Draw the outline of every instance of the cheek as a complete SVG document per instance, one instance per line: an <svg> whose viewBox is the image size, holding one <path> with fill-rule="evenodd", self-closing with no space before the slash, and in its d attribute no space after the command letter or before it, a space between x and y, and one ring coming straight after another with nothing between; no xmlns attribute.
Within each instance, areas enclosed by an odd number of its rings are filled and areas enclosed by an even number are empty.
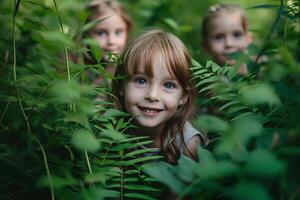
<svg viewBox="0 0 300 200"><path fill-rule="evenodd" d="M239 45L239 46L241 50L245 50L247 48L248 44L248 43L245 37L244 37L240 40Z"/></svg>
<svg viewBox="0 0 300 200"><path fill-rule="evenodd" d="M101 48L104 47L105 47L106 41L107 40L105 36L100 37L99 35L92 35L91 37L98 42L98 43Z"/></svg>
<svg viewBox="0 0 300 200"><path fill-rule="evenodd" d="M139 90L131 84L130 83L128 84L129 83L125 84L124 91L124 101L126 106L131 105L135 103L141 98L142 93L141 91L137 91Z"/></svg>
<svg viewBox="0 0 300 200"><path fill-rule="evenodd" d="M119 38L119 45L123 47L124 47L127 41L127 34L125 34Z"/></svg>
<svg viewBox="0 0 300 200"><path fill-rule="evenodd" d="M223 45L221 41L212 41L211 44L211 51L215 53L220 53L223 49Z"/></svg>
<svg viewBox="0 0 300 200"><path fill-rule="evenodd" d="M176 111L179 106L179 104L181 97L181 95L179 94L176 95L167 97L165 101L165 104L168 109L176 109Z"/></svg>

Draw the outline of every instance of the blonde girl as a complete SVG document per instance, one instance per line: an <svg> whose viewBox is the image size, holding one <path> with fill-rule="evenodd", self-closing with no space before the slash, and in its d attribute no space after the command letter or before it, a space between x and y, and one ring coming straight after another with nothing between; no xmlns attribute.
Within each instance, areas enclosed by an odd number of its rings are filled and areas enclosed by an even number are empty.
<svg viewBox="0 0 300 200"><path fill-rule="evenodd" d="M191 125L188 121L193 108L193 103L195 92L192 82L189 68L191 64L191 58L187 49L183 43L175 36L160 30L151 30L145 32L141 36L130 42L121 55L122 63L118 66L115 77L125 76L127 78L113 81L112 86L113 93L117 98L116 105L121 109L131 114L134 118L133 123L137 128L132 130L133 134L150 136L154 141L151 147L158 147L169 163L175 163L182 153L195 159L196 157L196 148L199 143L205 144L204 136Z"/></svg>
<svg viewBox="0 0 300 200"><path fill-rule="evenodd" d="M230 58L230 54L237 52L242 52L246 50L248 45L252 42L252 37L248 30L247 20L244 12L238 5L228 4L217 4L210 7L208 12L204 18L202 24L202 29L203 47L206 52L210 55L215 62L221 66L228 64L229 65L234 65L236 61ZM244 66L239 69L240 73L246 73L246 68Z"/></svg>
<svg viewBox="0 0 300 200"><path fill-rule="evenodd" d="M126 12L121 4L116 0L93 0L88 4L87 9L90 14L87 19L87 23L96 20L102 20L89 31L87 35L97 41L100 47L105 53L109 52L118 55L121 53L125 46L128 38L128 35L133 25L132 21ZM108 63L111 61L107 55L103 57L104 61L109 62L104 66L107 73L113 74L115 71L115 66ZM97 85L103 81L103 77L95 78L94 83ZM90 59L86 58L86 63L92 64L93 63Z"/></svg>

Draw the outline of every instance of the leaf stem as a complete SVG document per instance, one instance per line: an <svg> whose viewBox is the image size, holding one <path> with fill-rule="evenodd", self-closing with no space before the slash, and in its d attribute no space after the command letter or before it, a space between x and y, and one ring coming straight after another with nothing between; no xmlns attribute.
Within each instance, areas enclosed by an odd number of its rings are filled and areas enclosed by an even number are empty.
<svg viewBox="0 0 300 200"><path fill-rule="evenodd" d="M16 21L16 17L21 0L14 0L13 17L13 67L14 81L17 94L18 102L23 116L25 120L28 131L31 137L36 141L40 148L41 149L45 167L50 186L50 188L51 200L55 200L54 188L53 187L52 177L49 168L46 153L42 145L37 137L32 133L29 122L23 107L20 96L17 80L16 71L16 40L15 31Z"/></svg>
<svg viewBox="0 0 300 200"><path fill-rule="evenodd" d="M67 47L64 47L64 54L66 62L67 74L69 84L71 81L70 71L68 53ZM61 30L63 34L65 34L63 26L62 20L60 16L60 13L59 13L57 5L56 0L53 0L55 8L55 10L57 14Z"/></svg>

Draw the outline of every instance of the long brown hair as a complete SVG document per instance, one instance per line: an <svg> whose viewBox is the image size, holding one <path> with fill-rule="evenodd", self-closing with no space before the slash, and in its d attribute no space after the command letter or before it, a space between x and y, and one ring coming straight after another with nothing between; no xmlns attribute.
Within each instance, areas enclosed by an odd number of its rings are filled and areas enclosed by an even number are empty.
<svg viewBox="0 0 300 200"><path fill-rule="evenodd" d="M161 134L161 149L167 161L175 164L180 155L180 152L177 140L177 133L183 143L184 141L183 135L184 127L192 111L195 92L192 82L190 73L191 57L185 45L175 36L158 29L147 31L141 35L141 36L130 42L124 50L121 56L122 63L118 65L115 75L115 77L125 76L130 77L137 73L139 67L144 67L146 74L151 77L153 76L153 63L154 57L158 54L160 54L164 60L169 71L179 82L183 89L183 94L185 98L185 103L178 108L178 112L170 119L166 123ZM124 103L124 95L119 92L123 90L125 79L117 79L112 82L112 90L113 94L117 99L116 104L119 109L125 110Z"/></svg>

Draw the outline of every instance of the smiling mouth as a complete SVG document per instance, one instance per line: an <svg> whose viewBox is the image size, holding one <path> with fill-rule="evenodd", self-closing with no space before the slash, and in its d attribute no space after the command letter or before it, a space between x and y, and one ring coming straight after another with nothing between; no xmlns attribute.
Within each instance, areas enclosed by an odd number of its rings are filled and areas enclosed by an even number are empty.
<svg viewBox="0 0 300 200"><path fill-rule="evenodd" d="M143 112L148 115L154 115L159 113L164 110L160 109L152 108L139 106L137 107Z"/></svg>

